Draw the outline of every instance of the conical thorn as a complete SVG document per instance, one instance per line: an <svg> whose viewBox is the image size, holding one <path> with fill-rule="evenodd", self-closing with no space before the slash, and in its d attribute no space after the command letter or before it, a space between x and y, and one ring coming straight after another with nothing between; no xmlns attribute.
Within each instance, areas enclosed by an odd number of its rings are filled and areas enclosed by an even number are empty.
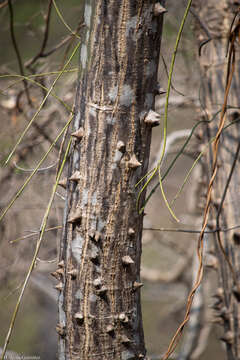
<svg viewBox="0 0 240 360"><path fill-rule="evenodd" d="M59 290L57 291L62 291L63 289L63 284L64 283L60 282L55 286L55 289Z"/></svg>
<svg viewBox="0 0 240 360"><path fill-rule="evenodd" d="M68 272L66 273L71 276L72 279L75 279L77 277L78 271L77 269L73 269Z"/></svg>
<svg viewBox="0 0 240 360"><path fill-rule="evenodd" d="M67 186L67 178L64 178L62 179L58 182L58 185L64 188L65 190Z"/></svg>
<svg viewBox="0 0 240 360"><path fill-rule="evenodd" d="M232 331L228 331L219 339L227 343L228 344L233 344L234 340L234 335Z"/></svg>
<svg viewBox="0 0 240 360"><path fill-rule="evenodd" d="M80 208L77 208L69 218L68 223L73 223L80 222L82 217L82 213Z"/></svg>
<svg viewBox="0 0 240 360"><path fill-rule="evenodd" d="M64 260L61 260L57 265L58 267L63 268L64 266Z"/></svg>
<svg viewBox="0 0 240 360"><path fill-rule="evenodd" d="M65 275L64 274L64 269L62 268L60 268L56 270L56 273L60 275L61 276Z"/></svg>
<svg viewBox="0 0 240 360"><path fill-rule="evenodd" d="M108 332L109 334L114 332L114 326L112 324L108 324L110 325L107 325L106 330L107 334Z"/></svg>
<svg viewBox="0 0 240 360"><path fill-rule="evenodd" d="M160 115L156 112L152 110L149 110L149 111L144 119L144 122L147 124L152 126L153 127L158 126L160 123Z"/></svg>
<svg viewBox="0 0 240 360"><path fill-rule="evenodd" d="M97 290L97 294L100 296L101 296L105 295L107 291L107 287L103 285L100 289Z"/></svg>
<svg viewBox="0 0 240 360"><path fill-rule="evenodd" d="M124 313L120 313L118 319L119 317L119 320L123 323L127 323L129 320L127 315L123 312Z"/></svg>
<svg viewBox="0 0 240 360"><path fill-rule="evenodd" d="M69 179L71 181L73 181L78 182L80 179L80 173L78 170L74 172Z"/></svg>
<svg viewBox="0 0 240 360"><path fill-rule="evenodd" d="M83 138L84 134L84 130L81 126L79 129L79 130L76 131L71 134L71 136L77 138L75 139L81 140Z"/></svg>
<svg viewBox="0 0 240 360"><path fill-rule="evenodd" d="M123 344L127 344L131 342L131 341L125 334L121 336L121 341Z"/></svg>
<svg viewBox="0 0 240 360"><path fill-rule="evenodd" d="M82 323L84 319L84 317L82 313L80 312L76 312L78 313L75 313L74 317L78 323Z"/></svg>
<svg viewBox="0 0 240 360"><path fill-rule="evenodd" d="M128 162L128 166L133 169L137 168L142 165L137 159L135 154L133 154Z"/></svg>
<svg viewBox="0 0 240 360"><path fill-rule="evenodd" d="M166 94L166 90L162 88L160 84L156 84L155 91L154 90L155 95L161 95Z"/></svg>
<svg viewBox="0 0 240 360"><path fill-rule="evenodd" d="M122 257L122 261L124 265L129 265L134 264L134 262L132 258L128 255Z"/></svg>
<svg viewBox="0 0 240 360"><path fill-rule="evenodd" d="M167 12L166 8L164 8L158 1L154 6L154 16L158 16Z"/></svg>
<svg viewBox="0 0 240 360"><path fill-rule="evenodd" d="M64 325L59 323L58 323L56 327L56 332L62 337L64 337L66 334L66 330L64 329L66 329Z"/></svg>
<svg viewBox="0 0 240 360"><path fill-rule="evenodd" d="M135 290L136 290L142 287L143 285L143 283L135 281L133 284L134 291Z"/></svg>
<svg viewBox="0 0 240 360"><path fill-rule="evenodd" d="M124 142L120 140L120 142L119 140L117 144L117 148L120 152L124 153L126 149L125 143Z"/></svg>
<svg viewBox="0 0 240 360"><path fill-rule="evenodd" d="M56 272L51 272L51 275L58 280L60 279L60 275L55 271Z"/></svg>
<svg viewBox="0 0 240 360"><path fill-rule="evenodd" d="M102 279L100 278L96 278L95 280L94 278L93 285L94 287L99 289L100 287L101 289L102 283Z"/></svg>
<svg viewBox="0 0 240 360"><path fill-rule="evenodd" d="M133 236L135 234L135 230L133 228L129 228L128 233L129 236Z"/></svg>

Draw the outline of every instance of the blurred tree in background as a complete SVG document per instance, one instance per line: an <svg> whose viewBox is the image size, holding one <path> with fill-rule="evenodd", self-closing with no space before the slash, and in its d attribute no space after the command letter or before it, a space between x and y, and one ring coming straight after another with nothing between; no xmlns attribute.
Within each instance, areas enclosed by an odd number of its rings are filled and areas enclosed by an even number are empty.
<svg viewBox="0 0 240 360"><path fill-rule="evenodd" d="M67 359L66 353L83 358L92 352L102 358L96 351L109 351L109 358L129 358L144 354L139 289L143 280L142 305L146 347L152 358L158 359L165 352L171 337L184 316L186 300L199 266L196 251L209 182L214 168L214 139L220 122L224 119L217 157L217 174L211 196L211 217L208 221L205 236L204 279L195 296L190 317L181 345L174 356L180 359L222 359L224 355L218 337L226 344L228 359L238 359L238 236L238 190L239 50L239 17L231 24L240 4L229 0L216 3L211 0L195 3L191 9L177 55L169 99L166 152L160 169L168 199L175 199L174 210L180 220L179 224L173 221L162 199L157 177L149 184L147 198L154 191L154 195L145 207L144 226L135 206L140 187L134 188L135 183L147 172L151 127L147 120L156 95L155 109L164 118L165 104L164 92L167 88L169 71L175 40L186 5L185 1L166 4L169 12L165 16L157 85L156 75L161 31L162 8L158 6L160 17L154 15L154 3L121 2L92 7L93 1L45 1L13 0L0 3L1 33L1 88L0 105L1 127L0 139L1 159L1 243L1 330L0 339L3 344L18 296L34 254L33 272L20 307L9 347L18 353L52 359L56 358L57 331L60 342L60 354ZM162 152L164 126L161 120L159 126L153 128L149 169L153 169ZM68 138L72 138L68 171L65 165L49 215L46 210L59 169L68 148ZM223 107L227 70L226 48L231 57L229 73L235 68L227 104ZM195 160L196 165L188 185L178 192ZM73 130L64 131L74 112ZM142 229L143 259L139 278ZM190 28L193 17L197 43ZM59 296L59 320L57 320L57 292ZM57 278L55 291L50 272ZM62 235L62 220L65 206L64 230ZM97 336L92 335L91 328L95 328ZM198 50L199 68L195 59ZM199 132L199 120L204 122ZM46 230L42 238L42 231L46 224ZM40 253L35 251L41 243ZM136 312L129 311L136 305Z"/></svg>

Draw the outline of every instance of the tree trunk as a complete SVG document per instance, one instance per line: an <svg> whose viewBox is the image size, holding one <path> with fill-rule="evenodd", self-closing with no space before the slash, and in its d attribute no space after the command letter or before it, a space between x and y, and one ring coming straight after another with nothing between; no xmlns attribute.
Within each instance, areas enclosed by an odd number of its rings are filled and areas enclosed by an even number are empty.
<svg viewBox="0 0 240 360"><path fill-rule="evenodd" d="M59 268L57 272L61 278L59 285L59 323L56 328L59 333L59 359L121 360L145 358L145 351L140 302L140 264L143 215L139 215L136 206L137 190L135 184L147 173L152 125L157 125L156 114L152 112L157 86L157 74L162 26L163 8L153 0L120 0L116 1L86 0L84 11L84 28L80 53L80 71L75 108L74 131L72 135L75 140L70 159L63 237L61 243Z"/></svg>
<svg viewBox="0 0 240 360"><path fill-rule="evenodd" d="M202 47L201 55L199 59L202 78L201 100L206 120L212 120L204 129L204 137L209 141L216 133L224 97L227 69L227 59L226 55L229 32L234 15L240 3L236 1L226 0L217 1L213 0L196 1L195 10L199 18L197 22L197 32L199 43L206 39L210 35L212 39ZM240 186L240 171L238 154L240 139L240 126L239 121L240 91L240 63L239 44L236 40L236 60L235 71L227 104L232 108L227 111L227 117L225 125L230 125L221 135L219 147L217 176L214 183L212 198L212 213L213 219L212 228L228 229L239 224L240 212L239 204L240 200L239 190ZM231 231L214 233L215 243L212 249L216 254L218 262L218 277L219 285L216 296L217 300L214 305L216 320L223 325L223 333L222 340L226 343L227 355L228 359L240 359L240 297L239 286L240 260L239 256L240 234L239 228ZM211 174L212 158L212 150L207 157L208 174ZM201 175L206 178L206 172ZM228 189L224 198L225 189ZM224 251L220 250L222 244ZM231 180L229 185L227 180ZM230 179L231 170L233 171Z"/></svg>

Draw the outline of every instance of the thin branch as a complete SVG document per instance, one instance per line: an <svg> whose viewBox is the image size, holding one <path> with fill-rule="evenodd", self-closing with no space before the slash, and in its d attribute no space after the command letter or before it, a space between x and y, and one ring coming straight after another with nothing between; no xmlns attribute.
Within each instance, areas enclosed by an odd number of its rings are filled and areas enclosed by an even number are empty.
<svg viewBox="0 0 240 360"><path fill-rule="evenodd" d="M8 0L8 4L10 15L10 31L12 43L16 54L20 71L20 74L24 77L25 75L21 57L16 40L14 30L14 17L12 4L12 0ZM29 105L32 106L32 102L30 98L28 87L26 80L24 78L23 82L24 86L24 90L25 90L28 102Z"/></svg>
<svg viewBox="0 0 240 360"><path fill-rule="evenodd" d="M57 165L57 162L55 162L55 163L46 167L40 168L36 171L39 172L43 172L51 169ZM19 166L14 162L13 165L14 163L15 168L23 172L30 172L34 171L34 168L30 169L23 168Z"/></svg>
<svg viewBox="0 0 240 360"><path fill-rule="evenodd" d="M197 234L201 233L201 230L187 229L183 229L175 228L177 229L169 228L143 228L143 230L167 232L171 232L188 233L195 233ZM225 233L233 230L236 229L240 228L240 225L236 225L228 228L220 228L218 225L215 229L211 230L206 230L205 229L204 234L207 234L221 232Z"/></svg>
<svg viewBox="0 0 240 360"><path fill-rule="evenodd" d="M32 231L32 233L18 238L14 240L9 241L10 244L12 244L19 241L24 240L31 237L38 236L40 231L41 230L36 230L38 231ZM45 233L51 231L55 230L62 229L62 227L60 224L59 226L55 226L47 229L46 228Z"/></svg>
<svg viewBox="0 0 240 360"><path fill-rule="evenodd" d="M70 28L70 27L66 22L63 17L59 9L56 4L55 0L52 0L53 4L58 15L60 19L65 26L70 32L73 36L79 39L81 38Z"/></svg>
<svg viewBox="0 0 240 360"><path fill-rule="evenodd" d="M67 36L51 49L49 51L42 54L41 57L46 57L50 55L59 49L67 43L72 39L74 39L74 35L73 36L72 34ZM74 33L75 34L77 34L80 29L86 25L83 23L79 23Z"/></svg>
<svg viewBox="0 0 240 360"><path fill-rule="evenodd" d="M208 37L209 38L205 40L200 43L198 51L199 52L199 56L201 56L201 53L202 47L212 40L212 37L209 31L207 26L200 18L193 8L189 10L195 18L197 20L201 27L204 31Z"/></svg>
<svg viewBox="0 0 240 360"><path fill-rule="evenodd" d="M166 62L162 54L161 56L162 60L166 74L167 74L167 77L169 77L169 74ZM170 84L170 85L173 91L174 91L180 95L182 96L186 96L185 95L176 89L172 83L172 80Z"/></svg>
<svg viewBox="0 0 240 360"><path fill-rule="evenodd" d="M0 9L1 9L8 5L8 0L4 1L1 5L0 3Z"/></svg>
<svg viewBox="0 0 240 360"><path fill-rule="evenodd" d="M42 57L43 54L47 44L49 33L50 18L51 14L52 4L52 0L49 0L48 7L48 9L46 17L46 23L43 40L41 48L38 54L37 54L25 64L26 67L30 67L33 63L35 63L38 58Z"/></svg>

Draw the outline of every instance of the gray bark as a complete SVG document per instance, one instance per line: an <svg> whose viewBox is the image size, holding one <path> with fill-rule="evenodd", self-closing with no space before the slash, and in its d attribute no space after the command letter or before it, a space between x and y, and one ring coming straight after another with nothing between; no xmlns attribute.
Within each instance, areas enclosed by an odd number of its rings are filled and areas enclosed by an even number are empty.
<svg viewBox="0 0 240 360"><path fill-rule="evenodd" d="M139 359L145 357L145 351L140 302L140 264L142 227L143 215L139 215L136 206L137 189L135 185L147 171L150 145L152 113L157 86L157 75L162 25L162 14L161 9L154 14L154 0L121 0L117 1L89 0L85 2L83 17L85 25L80 52L80 72L75 107L74 134L75 142L72 150L70 162L63 236L61 243L60 260L58 271L60 281L59 286L59 323L57 327L59 334L59 359L75 359L116 360Z"/></svg>

